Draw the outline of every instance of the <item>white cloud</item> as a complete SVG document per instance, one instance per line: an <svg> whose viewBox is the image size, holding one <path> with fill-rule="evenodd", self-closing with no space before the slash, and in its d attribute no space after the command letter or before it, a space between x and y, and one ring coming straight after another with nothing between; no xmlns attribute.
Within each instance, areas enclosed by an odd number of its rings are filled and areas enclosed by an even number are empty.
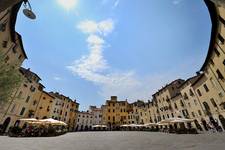
<svg viewBox="0 0 225 150"><path fill-rule="evenodd" d="M114 3L113 8L116 8L119 4L120 0L116 0Z"/></svg>
<svg viewBox="0 0 225 150"><path fill-rule="evenodd" d="M184 0L173 0L172 4L173 3L175 5L181 4L180 3Z"/></svg>
<svg viewBox="0 0 225 150"><path fill-rule="evenodd" d="M160 88L166 83L170 82L171 80L176 79L177 69L173 72L163 73L164 74L158 73L158 74L139 77L134 70L127 70L119 71L121 70L116 70L109 65L105 59L103 53L105 46L106 42L103 38L108 35L112 32L114 28L113 24L113 20L107 19L97 23L97 22L91 20L82 22L78 25L78 29L79 29L84 33L88 34L86 42L89 49L89 54L83 56L79 59L74 61L71 65L67 67L73 74L93 83L101 88L98 92L103 98L107 98L112 95L116 95L123 99L127 98L133 100L140 99L144 99L146 100L151 98L152 92Z"/></svg>
<svg viewBox="0 0 225 150"><path fill-rule="evenodd" d="M98 34L106 36L113 31L114 27L114 23L112 19L108 19L98 22L96 22L91 20L87 20L83 21L77 25L77 28L83 32L83 33L90 34Z"/></svg>
<svg viewBox="0 0 225 150"><path fill-rule="evenodd" d="M102 0L101 3L103 5L107 5L113 9L117 7L118 7L118 6L120 2L120 0Z"/></svg>
<svg viewBox="0 0 225 150"><path fill-rule="evenodd" d="M78 3L78 0L57 0L58 4L63 7L63 8L67 10L72 10L70 9L75 8Z"/></svg>
<svg viewBox="0 0 225 150"><path fill-rule="evenodd" d="M104 20L98 23L99 32L103 35L105 36L111 33L114 29L114 23L112 19L106 19L108 20Z"/></svg>
<svg viewBox="0 0 225 150"><path fill-rule="evenodd" d="M105 98L111 95L117 95L123 97L126 95L132 96L128 98L141 98L150 94L142 87L145 82L137 79L135 71L130 70L126 71L110 71L111 67L107 63L107 62L104 58L103 54L103 50L105 47L105 41L103 38L113 31L114 27L114 23L112 19L107 19L97 23L97 22L91 20L87 20L82 22L78 24L77 28L81 30L84 33L88 34L87 40L86 40L89 50L90 51L88 55L83 56L79 59L74 61L71 65L66 67L75 75L77 75L86 80L92 82L100 87L99 94ZM143 94L144 91L147 94Z"/></svg>
<svg viewBox="0 0 225 150"><path fill-rule="evenodd" d="M59 81L63 79L57 76L53 77L53 79L57 81Z"/></svg>

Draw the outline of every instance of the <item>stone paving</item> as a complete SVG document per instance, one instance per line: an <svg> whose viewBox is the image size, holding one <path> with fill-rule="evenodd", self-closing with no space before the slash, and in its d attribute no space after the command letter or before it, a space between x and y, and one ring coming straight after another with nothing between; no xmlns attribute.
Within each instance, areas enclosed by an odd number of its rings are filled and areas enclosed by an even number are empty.
<svg viewBox="0 0 225 150"><path fill-rule="evenodd" d="M145 132L76 132L74 133L69 133L65 135L57 137L39 138L12 138L4 136L0 136L0 150L164 150L178 150L182 149L189 150L225 150L225 133L204 134L194 135L181 135L161 133Z"/></svg>

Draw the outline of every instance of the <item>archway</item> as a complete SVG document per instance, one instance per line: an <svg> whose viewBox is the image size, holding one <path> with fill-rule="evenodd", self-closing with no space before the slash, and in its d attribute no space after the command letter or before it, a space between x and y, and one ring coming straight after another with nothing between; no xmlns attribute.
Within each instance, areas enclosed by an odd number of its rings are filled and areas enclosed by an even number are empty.
<svg viewBox="0 0 225 150"><path fill-rule="evenodd" d="M203 126L206 131L208 131L207 123L204 119L200 120L202 121Z"/></svg>
<svg viewBox="0 0 225 150"><path fill-rule="evenodd" d="M79 129L79 125L77 125L75 131L78 131Z"/></svg>
<svg viewBox="0 0 225 150"><path fill-rule="evenodd" d="M221 123L224 130L225 130L225 118L221 115L219 115L219 119Z"/></svg>
<svg viewBox="0 0 225 150"><path fill-rule="evenodd" d="M198 130L203 131L203 130L201 126L198 122L197 120L194 120L195 125Z"/></svg>
<svg viewBox="0 0 225 150"><path fill-rule="evenodd" d="M19 127L20 123L20 120L17 120L14 125L15 127Z"/></svg>
<svg viewBox="0 0 225 150"><path fill-rule="evenodd" d="M203 131L202 127L201 126L198 122L198 120L194 120L195 125L198 130Z"/></svg>
<svg viewBox="0 0 225 150"><path fill-rule="evenodd" d="M11 119L9 116L8 118L6 118L2 126L2 132L5 133L10 123Z"/></svg>

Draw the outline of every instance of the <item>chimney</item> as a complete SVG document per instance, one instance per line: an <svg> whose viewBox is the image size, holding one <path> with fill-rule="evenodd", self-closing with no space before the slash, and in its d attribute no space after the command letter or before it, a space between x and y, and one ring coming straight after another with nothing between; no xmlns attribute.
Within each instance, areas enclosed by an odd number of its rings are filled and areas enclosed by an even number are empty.
<svg viewBox="0 0 225 150"><path fill-rule="evenodd" d="M199 71L195 73L198 75L200 75L200 71Z"/></svg>
<svg viewBox="0 0 225 150"><path fill-rule="evenodd" d="M113 101L117 101L117 96L111 96L111 100Z"/></svg>

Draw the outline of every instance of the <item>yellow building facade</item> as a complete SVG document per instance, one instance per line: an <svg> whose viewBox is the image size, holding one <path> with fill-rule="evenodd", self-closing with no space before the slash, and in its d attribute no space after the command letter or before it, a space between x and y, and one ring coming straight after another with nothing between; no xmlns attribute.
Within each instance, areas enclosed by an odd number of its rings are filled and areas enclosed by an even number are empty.
<svg viewBox="0 0 225 150"><path fill-rule="evenodd" d="M106 103L103 108L103 123L107 125L111 129L117 128L119 126L125 124L127 124L128 114L129 110L130 112L130 107L127 101L119 101L117 100L117 96L111 96L111 99L106 101Z"/></svg>
<svg viewBox="0 0 225 150"><path fill-rule="evenodd" d="M34 117L34 112L36 109L38 105L38 101L40 100L40 97L37 97L39 90L43 88L41 84L39 83L40 79L36 74L31 71L29 70L31 69L20 68L20 71L22 75L23 80L19 87L14 91L10 99L3 105L1 105L0 114L0 124L2 124L4 132L5 131L7 131L10 126L19 125L20 123L19 119L24 118L30 117Z"/></svg>

